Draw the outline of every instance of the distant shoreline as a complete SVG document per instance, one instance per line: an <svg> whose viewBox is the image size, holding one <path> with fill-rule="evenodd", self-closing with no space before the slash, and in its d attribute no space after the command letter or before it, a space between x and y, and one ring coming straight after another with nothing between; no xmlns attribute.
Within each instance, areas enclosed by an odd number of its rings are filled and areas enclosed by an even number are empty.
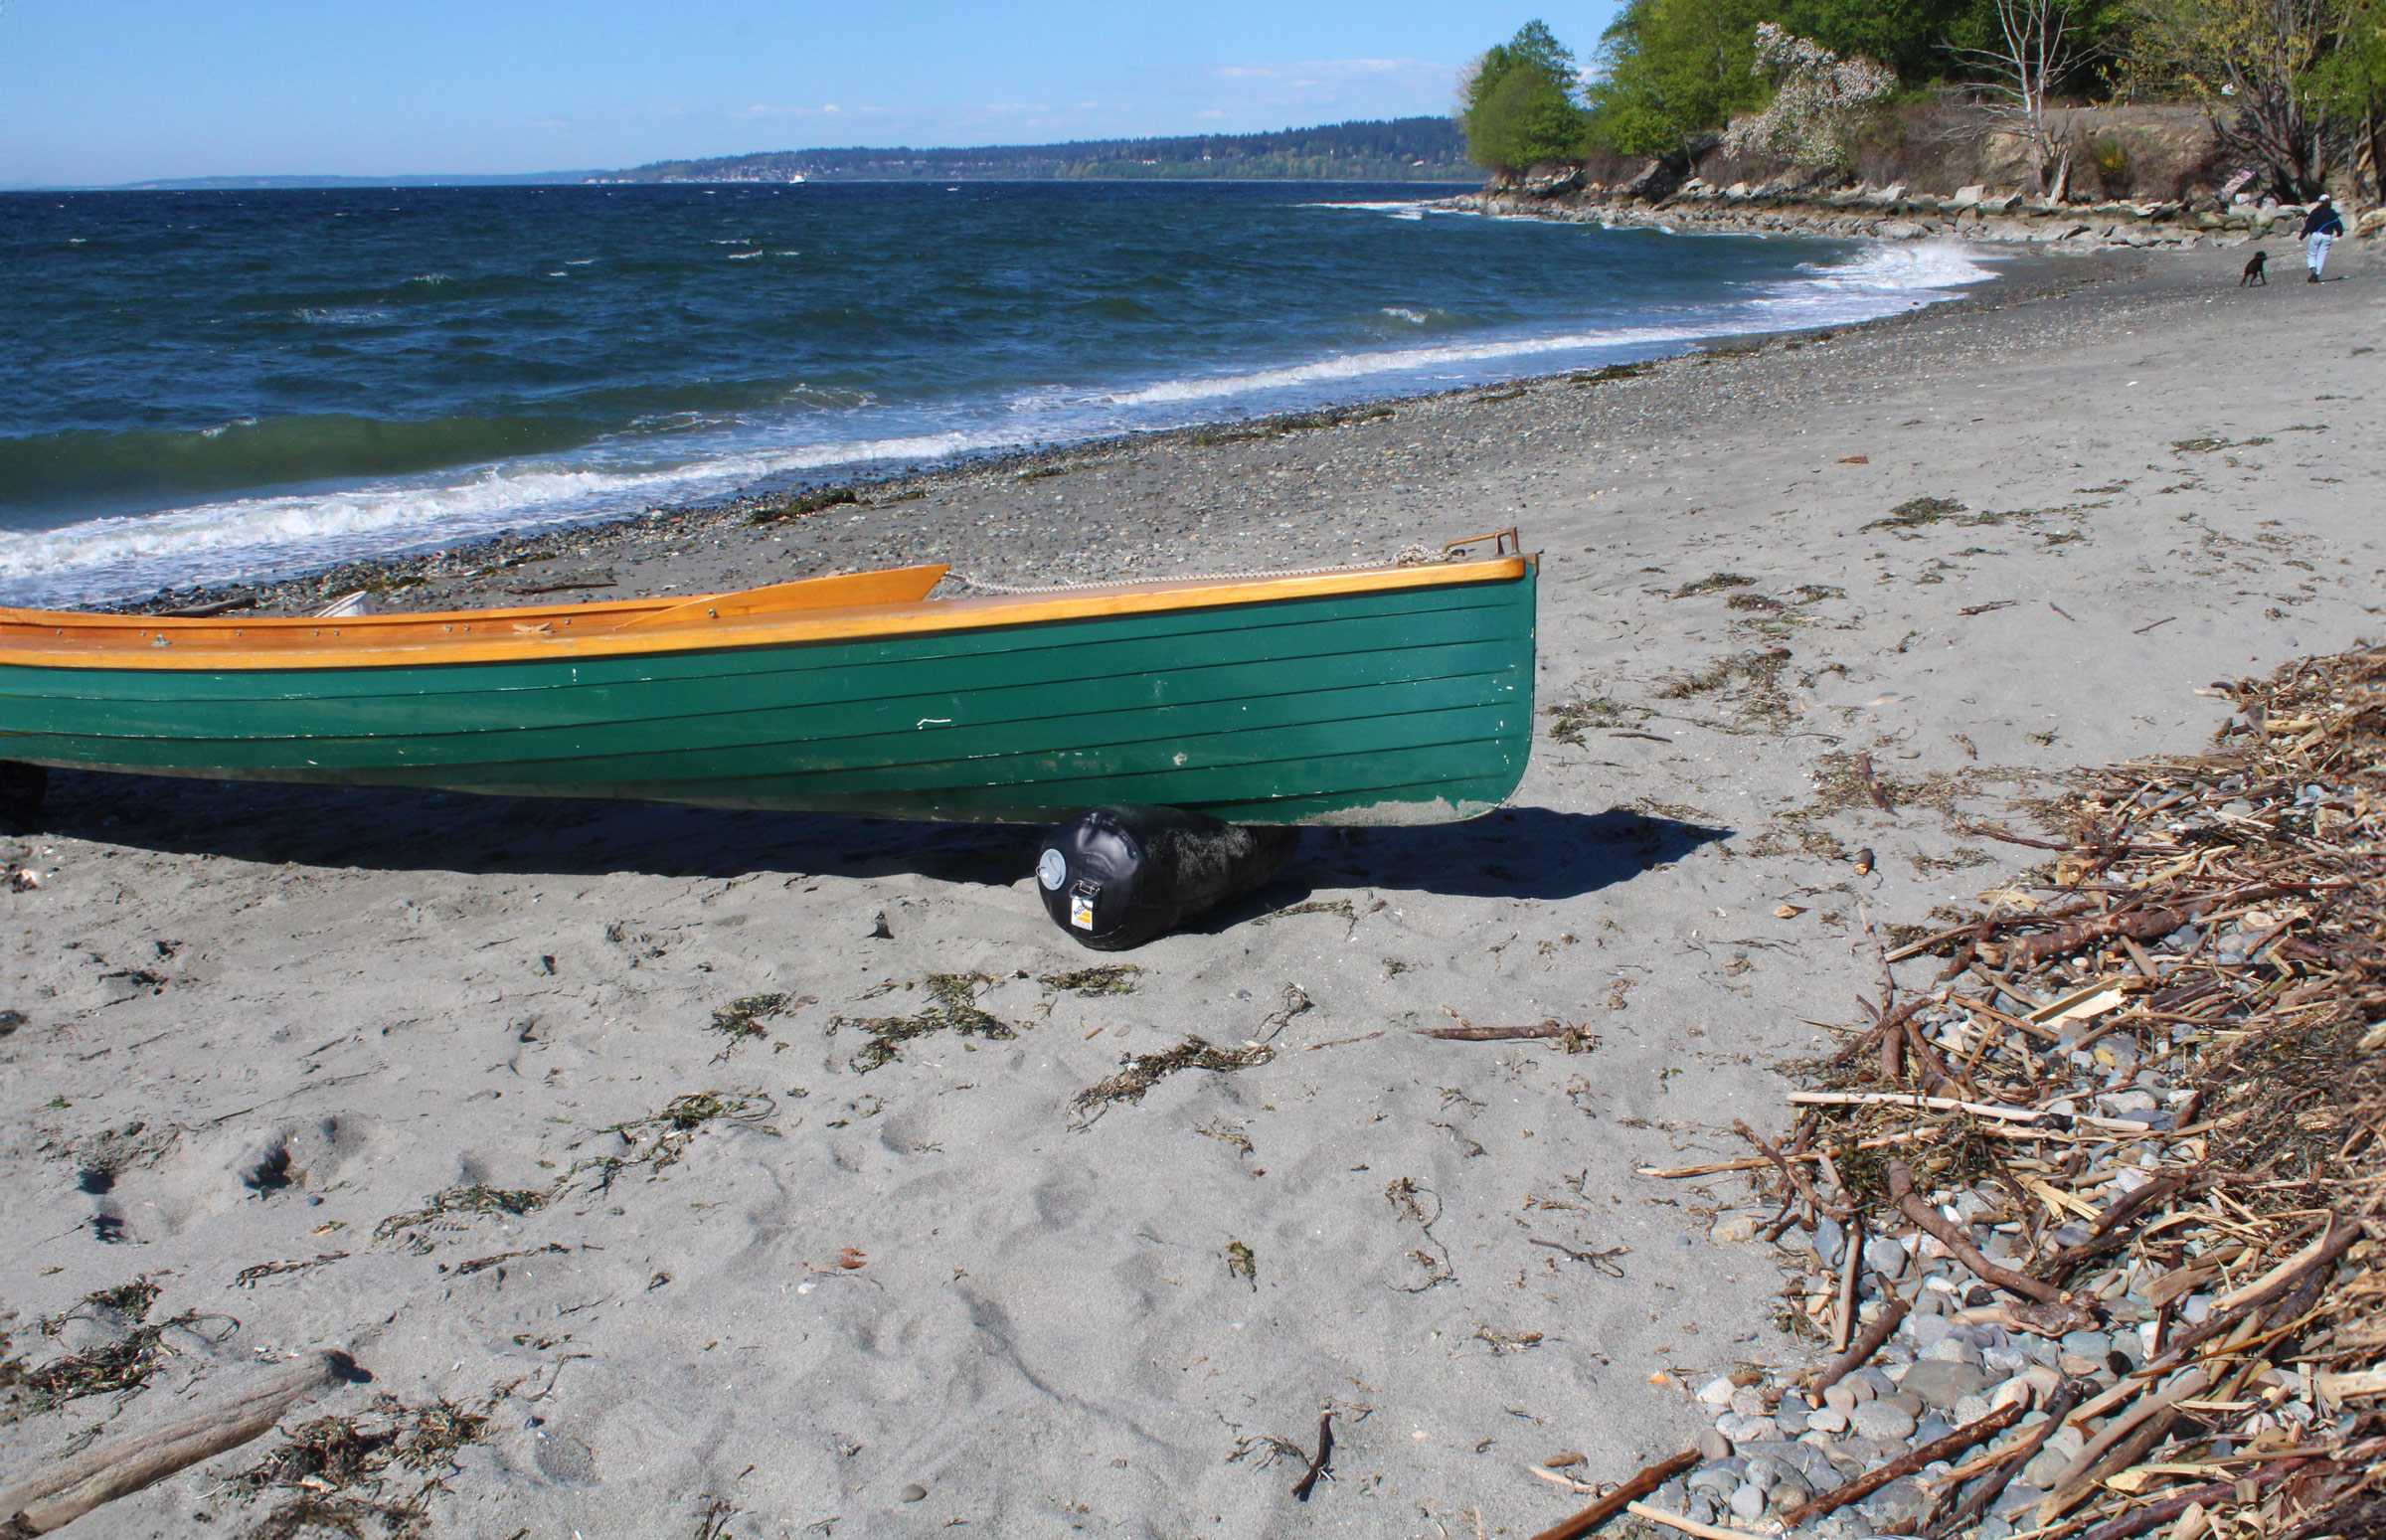
<svg viewBox="0 0 2386 1540"><path fill-rule="evenodd" d="M636 180L614 178L609 173L592 172L529 177L449 178L205 178L180 181L81 186L37 186L0 188L0 196L110 193L294 191L475 190L511 187L637 188L709 187L813 187L835 185L1113 185L1126 182L1160 185L1395 185L1437 188L1479 188L1481 179L1430 179L1389 176L1313 177L1212 176L989 176L985 175L896 176L822 175L797 183L751 178Z"/></svg>

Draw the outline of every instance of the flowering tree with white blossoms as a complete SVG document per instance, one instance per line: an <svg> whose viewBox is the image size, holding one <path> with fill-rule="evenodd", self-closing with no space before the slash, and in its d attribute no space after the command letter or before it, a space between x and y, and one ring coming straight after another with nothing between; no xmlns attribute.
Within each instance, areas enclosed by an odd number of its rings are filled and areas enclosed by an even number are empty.
<svg viewBox="0 0 2386 1540"><path fill-rule="evenodd" d="M1869 105L1888 96L1897 84L1894 73L1861 56L1845 59L1809 39L1798 37L1771 21L1757 26L1754 71L1777 82L1775 97L1762 111L1733 120L1724 134L1723 149L1734 157L1784 160L1799 166L1831 166L1844 162L1854 130Z"/></svg>

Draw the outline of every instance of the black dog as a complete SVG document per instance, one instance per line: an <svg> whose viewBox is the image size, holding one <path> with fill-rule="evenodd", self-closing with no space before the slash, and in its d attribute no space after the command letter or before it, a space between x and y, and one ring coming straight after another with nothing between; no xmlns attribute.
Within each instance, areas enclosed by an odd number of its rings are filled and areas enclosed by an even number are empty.
<svg viewBox="0 0 2386 1540"><path fill-rule="evenodd" d="M2241 287L2256 284L2267 286L2266 266L2267 262L2267 252L2258 250L2249 258L2244 266L2240 282Z"/></svg>

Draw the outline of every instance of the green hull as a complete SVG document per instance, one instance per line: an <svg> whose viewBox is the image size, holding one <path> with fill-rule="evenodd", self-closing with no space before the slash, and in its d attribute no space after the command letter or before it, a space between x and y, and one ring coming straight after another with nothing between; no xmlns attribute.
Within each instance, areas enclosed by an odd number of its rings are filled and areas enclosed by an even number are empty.
<svg viewBox="0 0 2386 1540"><path fill-rule="evenodd" d="M1106 802L1175 805L1252 823L1423 823L1468 818L1501 803L1519 783L1530 749L1534 652L1534 576L1523 579L850 640L487 663L193 671L0 665L0 758L61 767L223 778L652 801L950 820L1048 822Z"/></svg>

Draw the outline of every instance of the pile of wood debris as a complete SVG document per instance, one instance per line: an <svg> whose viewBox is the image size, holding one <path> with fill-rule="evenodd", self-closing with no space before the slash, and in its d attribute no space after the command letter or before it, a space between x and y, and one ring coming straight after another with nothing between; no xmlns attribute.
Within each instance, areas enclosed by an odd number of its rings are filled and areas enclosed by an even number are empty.
<svg viewBox="0 0 2386 1540"><path fill-rule="evenodd" d="M1630 1513L1686 1533L1919 1534L2043 1540L2386 1534L2386 648L2298 663L2270 680L2214 687L2238 708L2211 754L2111 768L2088 778L2062 840L1976 830L2050 851L2050 863L1965 916L1881 952L1882 997L1866 1026L1792 1098L1798 1120L1747 1160L1648 1173L1682 1177L1745 1167L1782 1207L1765 1232L1800 1259L1789 1318L1840 1350L1828 1364L1792 1379L1743 1371L1699 1393L1721 1417L1699 1462L1674 1461ZM1928 988L1901 989L1895 963L1939 964Z"/></svg>

